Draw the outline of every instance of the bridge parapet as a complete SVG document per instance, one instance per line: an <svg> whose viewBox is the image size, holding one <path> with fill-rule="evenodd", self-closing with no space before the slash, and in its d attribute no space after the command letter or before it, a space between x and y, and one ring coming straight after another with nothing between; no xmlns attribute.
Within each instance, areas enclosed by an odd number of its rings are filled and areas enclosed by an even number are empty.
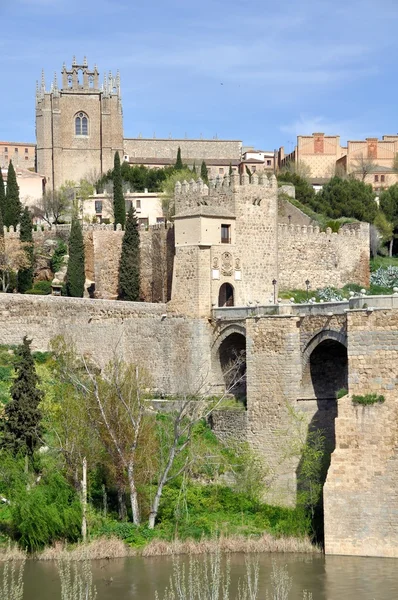
<svg viewBox="0 0 398 600"><path fill-rule="evenodd" d="M349 307L351 310L360 309L398 309L398 293L395 292L391 295L364 296L354 297L349 300Z"/></svg>
<svg viewBox="0 0 398 600"><path fill-rule="evenodd" d="M349 309L349 301L341 301L339 302L329 302L313 304L313 303L298 304L256 305L229 307L221 307L213 308L212 313L213 319L220 321L230 321L243 320L252 317L289 315L296 316L306 315L304 316L320 315L343 314Z"/></svg>

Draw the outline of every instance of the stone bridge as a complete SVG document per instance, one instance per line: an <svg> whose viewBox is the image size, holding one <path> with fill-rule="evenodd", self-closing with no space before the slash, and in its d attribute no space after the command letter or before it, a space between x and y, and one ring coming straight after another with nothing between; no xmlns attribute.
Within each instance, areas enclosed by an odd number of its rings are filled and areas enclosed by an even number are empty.
<svg viewBox="0 0 398 600"><path fill-rule="evenodd" d="M388 296L352 298L349 302L217 309L213 311L214 335L213 352L222 368L237 349L246 348L246 412L236 417L238 434L245 428L247 440L264 460L271 484L268 499L273 502L287 504L294 503L297 490L297 475L300 464L297 450L310 431L323 430L328 451L333 453L324 490L325 504L325 544L327 553L398 556L398 294ZM366 407L355 406L351 399L352 394L362 395L368 393L377 393L385 396L385 403ZM227 432L223 422L225 414L215 415L213 426L221 435L229 435L232 427L230 414ZM337 402L338 390L344 397Z"/></svg>

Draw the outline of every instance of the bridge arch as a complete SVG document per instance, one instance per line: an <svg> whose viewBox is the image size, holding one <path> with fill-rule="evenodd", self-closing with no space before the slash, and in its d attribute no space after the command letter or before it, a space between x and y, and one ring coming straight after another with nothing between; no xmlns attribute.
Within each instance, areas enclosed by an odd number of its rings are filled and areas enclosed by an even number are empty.
<svg viewBox="0 0 398 600"><path fill-rule="evenodd" d="M230 324L221 331L214 342L212 349L212 357L215 368L219 375L220 384L220 388L227 390L237 398L246 404L246 331L244 326L237 324Z"/></svg>

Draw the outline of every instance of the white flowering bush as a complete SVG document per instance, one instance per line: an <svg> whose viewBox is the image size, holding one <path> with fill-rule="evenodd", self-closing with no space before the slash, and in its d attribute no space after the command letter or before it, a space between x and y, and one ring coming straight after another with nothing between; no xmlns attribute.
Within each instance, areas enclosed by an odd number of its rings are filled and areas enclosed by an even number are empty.
<svg viewBox="0 0 398 600"><path fill-rule="evenodd" d="M380 267L375 271L371 273L370 281L372 285L376 285L389 288L398 287L398 267L394 266L389 266L386 268Z"/></svg>

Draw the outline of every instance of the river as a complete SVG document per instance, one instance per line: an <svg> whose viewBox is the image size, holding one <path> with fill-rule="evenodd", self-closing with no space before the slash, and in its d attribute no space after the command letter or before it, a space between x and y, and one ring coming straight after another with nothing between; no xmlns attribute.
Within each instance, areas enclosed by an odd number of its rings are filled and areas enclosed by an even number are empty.
<svg viewBox="0 0 398 600"><path fill-rule="evenodd" d="M325 557L320 555L270 554L260 554L259 558L260 566L260 589L259 600L265 600L266 588L271 591L270 578L273 559L280 565L287 565L288 573L293 579L293 585L289 598L295 600L302 600L302 590L306 589L313 594L313 600L396 600L398 596L398 559L388 559L353 557ZM131 557L123 559L93 561L92 565L94 581L98 591L97 600L126 600L131 599L154 600L156 589L161 599L172 570L172 561L170 557L158 557L152 558ZM25 570L24 600L60 600L60 584L56 564L52 562L28 561ZM230 558L231 562L231 599L235 599L238 578L245 576L245 557L239 554L232 554Z"/></svg>

